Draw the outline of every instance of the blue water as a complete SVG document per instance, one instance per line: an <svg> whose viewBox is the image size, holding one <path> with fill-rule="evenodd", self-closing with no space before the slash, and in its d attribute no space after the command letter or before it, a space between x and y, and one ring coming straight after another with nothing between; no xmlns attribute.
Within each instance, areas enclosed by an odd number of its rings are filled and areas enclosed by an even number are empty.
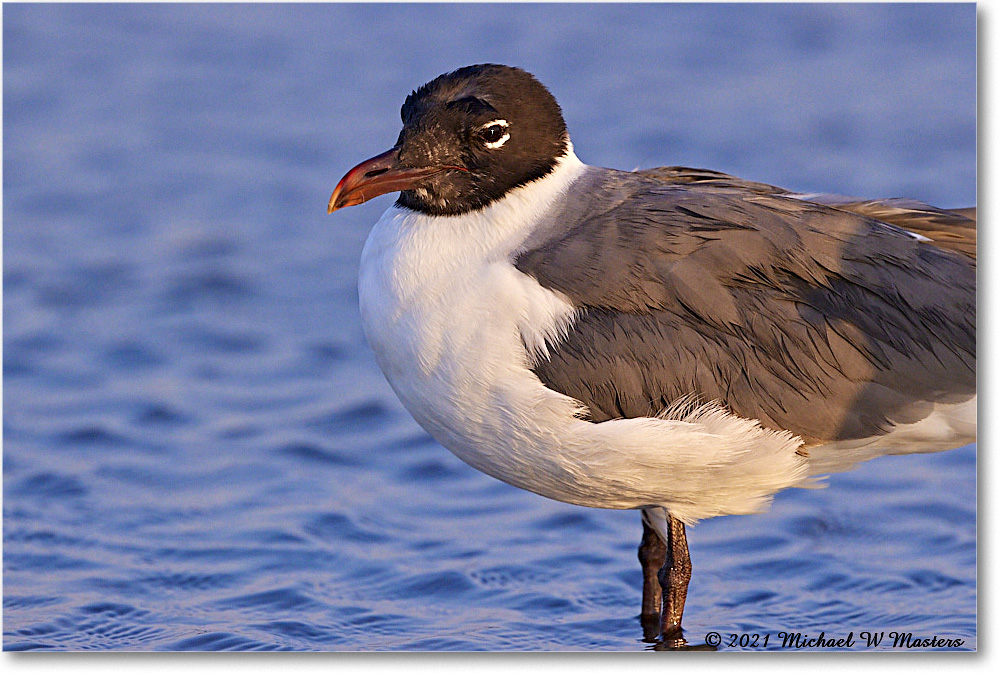
<svg viewBox="0 0 1000 675"><path fill-rule="evenodd" d="M325 202L344 170L391 145L398 131L398 107L412 87L468 62L496 61L522 65L547 83L562 103L578 154L586 162L622 168L676 163L707 167L804 191L920 198L942 206L968 206L976 201L975 12L973 5L633 6L320 6L5 5L4 18L3 349L3 632L7 650L645 650L639 621L638 515L562 505L499 483L467 467L430 439L406 414L379 373L360 330L355 281L361 244L390 197L326 217ZM782 492L767 515L712 519L688 531L694 568L685 620L689 641L700 644L707 632L769 634L772 650L779 630L836 637L867 630L976 641L976 452L974 446L942 454L883 458L830 479L828 489Z"/></svg>

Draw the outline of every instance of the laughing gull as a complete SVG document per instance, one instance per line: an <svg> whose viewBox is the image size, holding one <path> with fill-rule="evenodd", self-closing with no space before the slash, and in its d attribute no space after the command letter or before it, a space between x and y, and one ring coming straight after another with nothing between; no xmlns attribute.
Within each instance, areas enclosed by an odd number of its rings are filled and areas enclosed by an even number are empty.
<svg viewBox="0 0 1000 675"><path fill-rule="evenodd" d="M681 621L691 568L684 526L712 516L761 512L780 489L809 484L815 474L843 470L872 456L953 449L976 439L976 210L943 210L910 200L871 201L797 193L711 171L676 167L627 172L585 165L575 156L560 109L552 94L529 73L512 67L484 63L442 75L409 94L401 110L403 128L394 147L348 171L330 197L329 212L398 190L401 195L374 226L361 255L359 293L364 332L387 379L415 420L444 446L473 467L517 487L575 505L642 511L643 626L682 643Z"/></svg>

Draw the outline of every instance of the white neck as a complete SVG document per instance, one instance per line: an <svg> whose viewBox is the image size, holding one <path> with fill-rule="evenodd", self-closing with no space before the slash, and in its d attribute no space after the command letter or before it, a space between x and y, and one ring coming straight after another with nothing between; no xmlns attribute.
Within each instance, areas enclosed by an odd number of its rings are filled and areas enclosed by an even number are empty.
<svg viewBox="0 0 1000 675"><path fill-rule="evenodd" d="M550 173L539 179L511 191L500 200L472 214L467 214L467 219L458 226L474 226L486 245L498 245L508 253L514 250L534 228L556 202L565 195L569 187L580 177L587 167L575 154L571 143L567 141L567 152L557 162Z"/></svg>
<svg viewBox="0 0 1000 675"><path fill-rule="evenodd" d="M502 198L481 209L455 216L430 216L394 206L388 209L371 233L376 240L431 237L440 255L452 247L457 259L467 260L483 256L494 259L498 256L509 256L527 237L538 223L588 167L577 158L570 142L566 154L559 158L552 171L541 178L512 190Z"/></svg>

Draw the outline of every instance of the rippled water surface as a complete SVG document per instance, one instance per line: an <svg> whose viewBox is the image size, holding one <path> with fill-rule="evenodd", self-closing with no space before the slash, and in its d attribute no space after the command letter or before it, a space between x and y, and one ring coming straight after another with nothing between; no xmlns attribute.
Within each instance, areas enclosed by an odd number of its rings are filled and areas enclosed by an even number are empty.
<svg viewBox="0 0 1000 675"><path fill-rule="evenodd" d="M64 650L644 650L639 622L638 514L563 506L474 472L434 442L407 416L376 368L359 326L355 278L363 239L389 197L326 218L325 201L347 167L392 145L398 130L398 107L409 90L443 71L482 60L515 63L536 72L561 100L580 158L619 169L670 163L704 166L805 191L921 198L947 207L975 203L975 15L973 6L119 6L9 5L4 8L3 358L4 649ZM688 530L694 569L686 616L687 636L696 645L709 632L776 634L781 630L844 637L851 631L896 631L976 642L976 456L974 446L942 454L883 458L829 480L828 489L784 492L765 516L717 518Z"/></svg>

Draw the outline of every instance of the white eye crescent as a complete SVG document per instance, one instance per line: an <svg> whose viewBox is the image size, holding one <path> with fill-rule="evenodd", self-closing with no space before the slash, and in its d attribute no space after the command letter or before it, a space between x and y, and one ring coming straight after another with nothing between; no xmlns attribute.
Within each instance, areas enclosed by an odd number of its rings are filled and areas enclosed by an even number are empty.
<svg viewBox="0 0 1000 675"><path fill-rule="evenodd" d="M489 122L479 128L479 136L483 140L485 147L492 149L496 149L500 147L510 138L509 125L506 120L498 119Z"/></svg>

